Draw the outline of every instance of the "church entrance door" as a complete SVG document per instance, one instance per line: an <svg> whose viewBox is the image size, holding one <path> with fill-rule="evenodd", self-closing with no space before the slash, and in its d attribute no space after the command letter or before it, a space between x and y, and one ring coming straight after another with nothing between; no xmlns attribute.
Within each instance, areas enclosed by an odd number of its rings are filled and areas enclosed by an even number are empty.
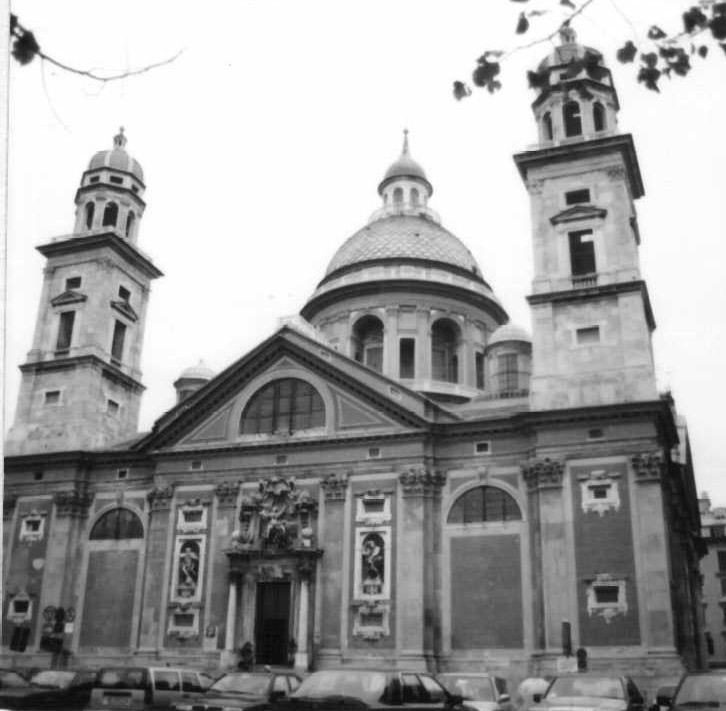
<svg viewBox="0 0 726 711"><path fill-rule="evenodd" d="M284 665L288 663L291 587L289 582L265 582L257 584L256 625L255 638L256 660L257 664Z"/></svg>

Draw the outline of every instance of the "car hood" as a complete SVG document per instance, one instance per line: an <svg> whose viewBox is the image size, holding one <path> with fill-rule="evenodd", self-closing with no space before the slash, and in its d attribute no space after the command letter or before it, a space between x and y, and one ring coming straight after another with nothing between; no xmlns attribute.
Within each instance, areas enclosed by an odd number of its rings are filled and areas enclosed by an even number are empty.
<svg viewBox="0 0 726 711"><path fill-rule="evenodd" d="M545 699L539 705L532 707L535 709L540 709L548 711L557 711L561 710L572 711L591 711L595 709L603 711L623 711L627 708L627 704L625 700L600 697L575 696L577 697L560 697L550 700Z"/></svg>
<svg viewBox="0 0 726 711"><path fill-rule="evenodd" d="M253 694L216 692L204 694L190 704L196 706L202 705L207 706L221 706L228 705L242 708L248 706L259 703L265 700L264 696Z"/></svg>

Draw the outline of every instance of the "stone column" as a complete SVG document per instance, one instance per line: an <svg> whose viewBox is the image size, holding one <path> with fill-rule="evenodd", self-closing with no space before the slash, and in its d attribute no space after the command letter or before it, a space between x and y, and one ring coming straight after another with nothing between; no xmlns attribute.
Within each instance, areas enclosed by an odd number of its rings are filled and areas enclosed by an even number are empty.
<svg viewBox="0 0 726 711"><path fill-rule="evenodd" d="M238 578L236 574L230 574L228 586L228 596L227 611L225 631L225 652L234 652L234 646L238 600Z"/></svg>
<svg viewBox="0 0 726 711"><path fill-rule="evenodd" d="M227 653L235 648L236 637L234 625L230 634L228 628L230 613L230 597L233 585L237 589L234 613L236 619L239 600L239 586L237 578L232 578L230 572L230 560L225 551L231 544L233 535L239 524L236 517L239 489L239 481L229 481L218 484L215 489L216 501L214 524L210 527L211 543L210 547L213 557L210 569L211 574L207 583L208 609L205 624L218 626L220 641L223 628L225 632L224 641L224 658L228 657Z"/></svg>
<svg viewBox="0 0 726 711"><path fill-rule="evenodd" d="M303 672L307 672L309 668L308 635L309 623L309 594L310 580L314 570L314 565L309 561L305 560L300 562L299 567L300 583L297 640L297 649L294 664L295 669Z"/></svg>
<svg viewBox="0 0 726 711"><path fill-rule="evenodd" d="M166 608L164 601L165 590L164 585L168 557L170 512L173 493L172 487L156 487L147 496L149 504L149 518L145 564L144 588L142 594L142 613L139 637L139 650L154 651L161 647L166 620L164 619Z"/></svg>
<svg viewBox="0 0 726 711"><path fill-rule="evenodd" d="M3 560L2 577L3 581L7 581L12 549L12 542L15 529L15 515L17 499L17 495L8 493L6 488L4 492L3 505Z"/></svg>
<svg viewBox="0 0 726 711"><path fill-rule="evenodd" d="M399 356L398 307L389 307L385 308L383 355L384 359L383 368L383 374L396 380L399 376Z"/></svg>
<svg viewBox="0 0 726 711"><path fill-rule="evenodd" d="M571 624L573 644L577 644L579 624L577 600L573 596L575 573L571 565L573 554L568 539L568 521L572 521L572 512L566 512L563 495L564 463L545 459L531 459L521 468L537 518L533 554L533 595L535 602L534 617L536 628L534 636L536 646L544 645L544 650L553 653L561 653L561 623L566 620ZM535 515L531 515L534 524Z"/></svg>
<svg viewBox="0 0 726 711"><path fill-rule="evenodd" d="M427 647L426 621L434 614L433 598L434 592L431 588L427 560L430 554L431 537L427 533L427 528L432 525L427 512L433 499L439 492L445 480L445 474L422 468L405 472L399 475L401 491L401 514L396 531L396 644L399 658L406 667L427 670L427 656L434 651Z"/></svg>
<svg viewBox="0 0 726 711"><path fill-rule="evenodd" d="M344 518L344 506L348 489L348 474L329 474L321 482L325 500L324 515L324 528L321 535L325 550L325 554L321 560L320 590L322 595L321 614L321 643L320 656L341 663L341 612L343 604L349 604L342 596L344 576L349 573L343 569L344 551L344 527L349 524Z"/></svg>

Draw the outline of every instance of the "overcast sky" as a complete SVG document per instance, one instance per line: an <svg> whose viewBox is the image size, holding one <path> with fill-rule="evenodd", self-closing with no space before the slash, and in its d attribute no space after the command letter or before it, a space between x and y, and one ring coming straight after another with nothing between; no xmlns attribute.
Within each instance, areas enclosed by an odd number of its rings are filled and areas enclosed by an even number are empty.
<svg viewBox="0 0 726 711"><path fill-rule="evenodd" d="M33 248L73 229L74 192L93 152L110 147L120 124L126 127L127 149L145 168L147 210L139 229L139 245L166 274L152 286L142 364L146 386L139 427L146 430L174 401L173 382L184 368L202 359L218 372L273 332L280 316L296 313L310 295L336 250L380 206L376 186L400 152L402 128L409 127L412 156L421 163L434 187L431 206L441 214L443 223L469 247L512 320L531 329L527 302L532 274L529 201L511 157L536 139L525 75L551 48L549 42L515 54L502 67L503 90L493 97L482 91L458 104L451 95L452 80L468 78L475 59L485 50L515 47L514 25L521 8L554 7L555 13L535 19L525 41L546 35L560 23L556 0L524 4L498 0L430 2L423 0L275 0L204 2L126 0L122 3L14 1L13 10L48 54L78 68L114 71L136 68L185 51L173 64L104 86L35 62L24 68L11 62L6 335L6 428L14 416L21 364L30 348L45 260ZM574 24L581 42L602 49L614 74L621 105L620 129L634 134L647 195L637 203L642 241L641 263L657 321L654 344L660 389L670 389L689 424L699 489L708 489L715 503L726 504L723 352L726 347L726 206L725 193L726 59L717 47L685 80L664 81L660 96L635 83L636 65L618 65L613 52L628 39L644 38L650 23L678 29L684 0L595 0Z"/></svg>

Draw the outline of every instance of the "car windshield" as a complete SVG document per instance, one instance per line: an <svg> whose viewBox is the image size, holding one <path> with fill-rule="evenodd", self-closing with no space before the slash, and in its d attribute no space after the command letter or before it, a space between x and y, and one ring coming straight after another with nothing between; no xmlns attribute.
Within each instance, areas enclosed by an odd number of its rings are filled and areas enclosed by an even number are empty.
<svg viewBox="0 0 726 711"><path fill-rule="evenodd" d="M146 670L142 668L127 668L125 669L105 669L100 672L95 683L95 687L117 689L145 689L147 678Z"/></svg>
<svg viewBox="0 0 726 711"><path fill-rule="evenodd" d="M231 673L223 676L210 686L206 693L211 694L217 692L247 694L264 695L269 687L270 679L270 674L238 673Z"/></svg>
<svg viewBox="0 0 726 711"><path fill-rule="evenodd" d="M685 676L674 700L674 706L709 706L726 705L726 675L722 674L704 674Z"/></svg>
<svg viewBox="0 0 726 711"><path fill-rule="evenodd" d="M492 681L490 677L486 677L471 675L465 675L445 674L438 677L439 681L444 685L449 692L456 695L460 695L466 700L491 701L495 700Z"/></svg>
<svg viewBox="0 0 726 711"><path fill-rule="evenodd" d="M15 672L7 671L2 671L0 674L0 685L4 688L24 688L28 686L28 681Z"/></svg>
<svg viewBox="0 0 726 711"><path fill-rule="evenodd" d="M34 686L39 686L47 688L67 688L71 683L75 676L75 672L69 671L61 671L46 670L37 673L31 677L30 684Z"/></svg>
<svg viewBox="0 0 726 711"><path fill-rule="evenodd" d="M321 698L329 696L349 696L365 701L378 701L384 693L386 685L386 674L382 672L345 670L317 671L303 681L300 687L291 695L292 697Z"/></svg>
<svg viewBox="0 0 726 711"><path fill-rule="evenodd" d="M610 677L583 677L557 677L552 683L546 694L546 698L551 699L558 697L574 697L581 696L620 699L624 698L623 685L619 679Z"/></svg>

